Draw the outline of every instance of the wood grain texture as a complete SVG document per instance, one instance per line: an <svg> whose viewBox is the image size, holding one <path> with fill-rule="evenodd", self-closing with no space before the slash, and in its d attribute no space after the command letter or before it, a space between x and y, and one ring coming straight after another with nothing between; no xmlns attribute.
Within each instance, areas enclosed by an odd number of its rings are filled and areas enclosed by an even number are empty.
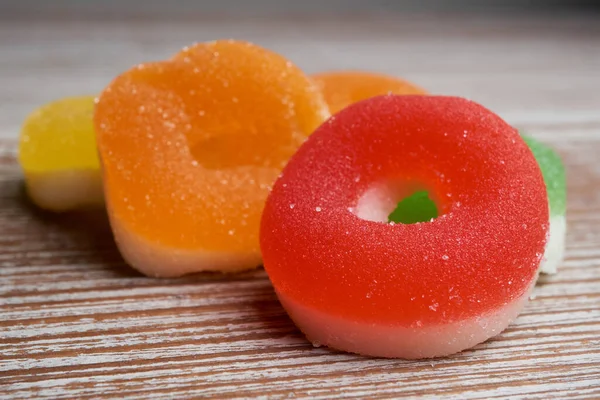
<svg viewBox="0 0 600 400"><path fill-rule="evenodd" d="M41 21L34 25L5 21L0 24L0 233L0 398L132 398L147 399L207 397L218 398L388 398L409 397L567 399L600 399L600 105L600 25L591 18L531 20L520 18L483 20L452 18L445 20L419 18L344 21L294 20L257 23L245 20L160 22L136 21ZM497 111L510 122L556 148L566 161L568 177L568 235L566 259L557 275L542 279L524 313L503 334L470 350L448 358L425 361L381 360L350 355L310 346L286 316L262 270L227 278L214 274L167 280L144 278L125 266L113 243L105 215L100 212L56 216L34 210L23 195L21 176L16 160L16 131L27 112L51 98L100 90L114 74L137 62L165 57L187 43L227 36L245 37L285 53L309 71L343 67L365 68L400 74L433 91L468 96Z"/></svg>

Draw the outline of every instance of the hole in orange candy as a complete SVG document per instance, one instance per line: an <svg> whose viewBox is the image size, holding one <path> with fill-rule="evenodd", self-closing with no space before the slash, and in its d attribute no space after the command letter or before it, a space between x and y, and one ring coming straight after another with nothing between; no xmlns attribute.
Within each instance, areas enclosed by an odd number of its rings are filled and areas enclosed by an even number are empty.
<svg viewBox="0 0 600 400"><path fill-rule="evenodd" d="M234 135L223 135L212 137L195 143L190 149L192 155L199 164L208 169L225 169L245 166L266 167L274 167L279 168L282 160L286 155L281 155L281 143L270 143L251 136L240 134Z"/></svg>
<svg viewBox="0 0 600 400"><path fill-rule="evenodd" d="M360 197L354 210L355 215L361 219L378 222L402 224L410 224L431 221L439 216L441 208L436 200L435 196L429 191L421 185L413 184L406 184L395 182L388 182L373 185Z"/></svg>

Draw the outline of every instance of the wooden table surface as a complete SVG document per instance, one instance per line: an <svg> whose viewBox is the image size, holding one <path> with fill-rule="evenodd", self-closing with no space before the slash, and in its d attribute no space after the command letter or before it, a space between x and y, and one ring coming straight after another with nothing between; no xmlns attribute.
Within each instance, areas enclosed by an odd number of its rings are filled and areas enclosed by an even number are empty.
<svg viewBox="0 0 600 400"><path fill-rule="evenodd" d="M444 18L426 16L262 19L193 18L177 21L135 19L130 21L74 20L1 21L0 31L0 398L135 398L146 399L205 397L221 398L345 398L410 397L566 399L600 399L600 23L597 18L564 16L556 17L499 17L485 19L451 16ZM568 169L568 234L566 258L557 275L542 279L523 314L503 334L470 350L448 358L423 361L373 359L311 347L286 316L262 270L229 278L216 275L200 275L179 279L151 279L139 275L124 264L115 247L103 212L55 216L33 210L23 195L21 174L16 161L16 138L21 121L32 108L57 97L98 92L117 73L138 62L164 58L188 43L225 37L247 38L285 54L309 72L333 68L364 68L402 75L437 93L461 95L485 104L511 123L558 149Z"/></svg>

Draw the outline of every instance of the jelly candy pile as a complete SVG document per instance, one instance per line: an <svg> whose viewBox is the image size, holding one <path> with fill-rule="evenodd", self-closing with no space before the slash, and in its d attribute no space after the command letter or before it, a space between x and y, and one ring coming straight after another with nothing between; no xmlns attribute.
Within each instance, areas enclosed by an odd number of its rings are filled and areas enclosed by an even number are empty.
<svg viewBox="0 0 600 400"><path fill-rule="evenodd" d="M175 277L202 271L236 272L264 266L282 304L309 340L345 351L374 356L412 358L444 356L469 348L504 330L525 305L539 272L555 273L564 256L566 193L565 170L559 155L547 145L520 133L492 112L475 103L458 97L433 95L416 84L397 77L366 71L327 71L309 76L284 56L243 40L220 40L187 46L165 61L143 62L119 74L96 96L69 97L49 103L29 114L21 129L18 156L31 202L54 213L105 206L119 251L130 266L150 277Z"/></svg>

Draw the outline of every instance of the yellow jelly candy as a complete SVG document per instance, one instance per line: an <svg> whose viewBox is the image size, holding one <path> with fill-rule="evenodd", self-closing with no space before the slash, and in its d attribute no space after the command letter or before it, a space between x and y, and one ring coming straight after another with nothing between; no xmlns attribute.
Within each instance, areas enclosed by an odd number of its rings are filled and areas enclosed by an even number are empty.
<svg viewBox="0 0 600 400"><path fill-rule="evenodd" d="M24 172L27 190L33 202L39 207L54 211L64 211L103 204L102 182L93 125L94 97L90 96L64 98L47 104L29 114L22 127L19 146L19 160Z"/></svg>

